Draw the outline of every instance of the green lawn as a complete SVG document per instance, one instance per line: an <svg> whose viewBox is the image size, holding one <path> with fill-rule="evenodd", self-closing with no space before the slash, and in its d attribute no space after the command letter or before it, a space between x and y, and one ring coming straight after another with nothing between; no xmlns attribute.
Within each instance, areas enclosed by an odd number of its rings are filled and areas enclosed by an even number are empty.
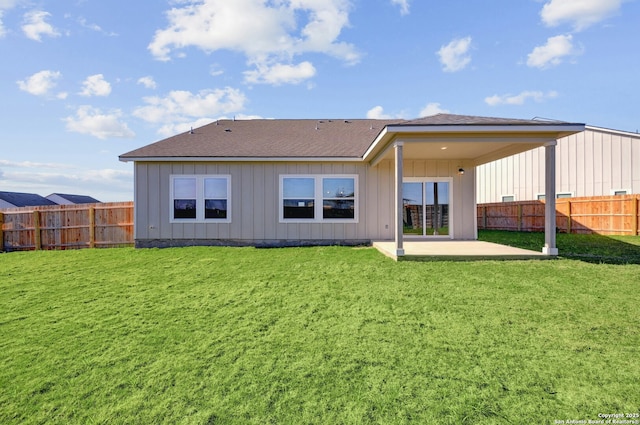
<svg viewBox="0 0 640 425"><path fill-rule="evenodd" d="M640 409L640 264L629 264L629 256L640 244L638 238L616 239L620 249L600 256L621 261L592 262L594 255L552 261L394 262L373 249L340 247L269 249L238 248L114 249L0 254L0 424L76 423L81 424L308 424L401 424L406 423L465 424L545 424L560 420L597 420L599 413L638 413ZM483 232L482 239L509 238L517 242L518 236Z"/></svg>
<svg viewBox="0 0 640 425"><path fill-rule="evenodd" d="M557 245L562 258L578 259L589 262L596 263L625 264L640 264L640 236L605 236L594 234L569 234L559 233L557 237ZM487 241L539 251L544 244L545 239L544 233L530 232L488 231L479 231L479 239Z"/></svg>

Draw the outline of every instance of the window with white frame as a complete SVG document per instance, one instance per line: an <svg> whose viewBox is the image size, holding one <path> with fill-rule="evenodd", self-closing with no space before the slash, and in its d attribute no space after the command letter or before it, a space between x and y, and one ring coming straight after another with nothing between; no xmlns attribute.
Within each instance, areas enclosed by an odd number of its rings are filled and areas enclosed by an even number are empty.
<svg viewBox="0 0 640 425"><path fill-rule="evenodd" d="M231 222L230 205L230 176L226 175L171 175L171 207L170 216L172 222Z"/></svg>
<svg viewBox="0 0 640 425"><path fill-rule="evenodd" d="M357 175L281 175L280 180L280 221L288 222L357 222L357 192L358 180Z"/></svg>
<svg viewBox="0 0 640 425"><path fill-rule="evenodd" d="M504 195L501 198L503 203L504 202L513 202L517 199L515 199L515 195Z"/></svg>

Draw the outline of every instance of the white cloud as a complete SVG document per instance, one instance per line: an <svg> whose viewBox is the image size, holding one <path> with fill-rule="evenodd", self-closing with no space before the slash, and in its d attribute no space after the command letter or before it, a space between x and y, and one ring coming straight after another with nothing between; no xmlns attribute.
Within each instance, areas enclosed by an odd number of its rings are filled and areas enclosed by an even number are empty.
<svg viewBox="0 0 640 425"><path fill-rule="evenodd" d="M389 119L392 117L389 115L384 113L384 111L383 107L378 105L372 108L368 111L367 110L366 118L371 119Z"/></svg>
<svg viewBox="0 0 640 425"><path fill-rule="evenodd" d="M134 110L133 115L150 123L163 123L159 133L165 135L173 134L174 129L181 125L188 127L192 125L196 128L202 121L210 122L217 116L225 114L233 114L243 110L246 102L246 96L239 90L227 87L223 89L203 90L196 94L186 91L172 91L165 97L153 96L144 98L146 105Z"/></svg>
<svg viewBox="0 0 640 425"><path fill-rule="evenodd" d="M540 14L544 23L549 26L557 26L566 22L571 24L576 31L580 31L611 16L617 12L621 6L623 0L550 0L544 5Z"/></svg>
<svg viewBox="0 0 640 425"><path fill-rule="evenodd" d="M443 113L448 113L451 111L441 108L440 103L429 103L420 111L419 116L419 117L423 117L430 116Z"/></svg>
<svg viewBox="0 0 640 425"><path fill-rule="evenodd" d="M56 86L56 82L62 75L59 71L44 70L36 73L24 80L17 81L19 88L24 91L33 95L40 96L45 96L49 94L52 89Z"/></svg>
<svg viewBox="0 0 640 425"><path fill-rule="evenodd" d="M153 77L151 76L146 76L138 79L137 83L142 85L148 89L156 89L157 85Z"/></svg>
<svg viewBox="0 0 640 425"><path fill-rule="evenodd" d="M448 44L441 47L437 53L440 58L440 62L444 65L443 70L446 72L454 72L462 70L471 62L471 58L468 54L472 41L471 37L464 37L466 38L454 39Z"/></svg>
<svg viewBox="0 0 640 425"><path fill-rule="evenodd" d="M224 70L222 69L221 68L219 64L214 64L210 66L210 69L209 74L214 77L220 76L220 75L224 74Z"/></svg>
<svg viewBox="0 0 640 425"><path fill-rule="evenodd" d="M264 117L257 115L234 114L231 116L222 115L215 118L201 118L194 121L178 123L169 123L164 125L158 130L158 134L167 137L186 132L193 128L201 127L218 119L250 120L255 119L264 119Z"/></svg>
<svg viewBox="0 0 640 425"><path fill-rule="evenodd" d="M53 26L45 21L51 14L45 11L37 10L27 12L24 16L24 24L22 27L23 33L29 38L36 41L41 41L41 37L44 35L52 37L57 37L61 35Z"/></svg>
<svg viewBox="0 0 640 425"><path fill-rule="evenodd" d="M0 10L5 10L10 9L17 5L18 1L16 0L0 0Z"/></svg>
<svg viewBox="0 0 640 425"><path fill-rule="evenodd" d="M64 119L68 131L84 134L88 134L101 139L114 138L131 138L135 137L135 133L128 128L127 124L121 121L122 112L117 109L107 113L103 113L100 109L85 105L78 108L75 116L71 116Z"/></svg>
<svg viewBox="0 0 640 425"><path fill-rule="evenodd" d="M169 137L178 134L186 132L193 128L202 127L216 120L212 118L202 118L191 122L173 123L168 123L162 126L158 129L157 133L163 137Z"/></svg>
<svg viewBox="0 0 640 425"><path fill-rule="evenodd" d="M310 62L306 61L296 65L277 64L270 66L263 64L258 64L257 69L244 72L245 78L245 82L255 84L269 84L277 86L284 84L299 84L305 80L313 77L317 73L315 68Z"/></svg>
<svg viewBox="0 0 640 425"><path fill-rule="evenodd" d="M342 29L348 26L349 0L291 0L287 1L241 0L197 0L180 8L176 7L167 12L169 23L165 29L157 30L148 48L155 58L166 61L186 47L195 47L208 53L223 49L241 52L246 56L248 64L256 66L258 75L261 67L274 69L282 63L284 68L289 67L294 56L306 53L322 53L338 58L349 64L356 64L361 57L354 46L338 40ZM299 82L298 73L294 72L293 84ZM286 83L281 79L275 79L279 84Z"/></svg>
<svg viewBox="0 0 640 425"><path fill-rule="evenodd" d="M557 97L558 93L554 91L550 91L546 93L539 91L524 91L517 95L512 95L508 94L504 95L495 95L485 98L485 102L490 106L507 105L522 105L529 99L539 102Z"/></svg>
<svg viewBox="0 0 640 425"><path fill-rule="evenodd" d="M2 11L4 10L0 9L0 38L4 37L5 36L7 32L4 26L2 21L4 12Z"/></svg>
<svg viewBox="0 0 640 425"><path fill-rule="evenodd" d="M103 32L102 28L98 25L94 23L89 23L85 18L81 17L79 18L78 19L78 23L84 28L85 28L98 32Z"/></svg>
<svg viewBox="0 0 640 425"><path fill-rule="evenodd" d="M120 201L132 199L132 189L133 173L130 167L125 166L121 169L85 169L73 164L0 160L0 165L3 169L0 173L3 185L8 190L20 192L37 193L44 195L55 192L62 193L72 193L89 194L102 201Z"/></svg>
<svg viewBox="0 0 640 425"><path fill-rule="evenodd" d="M398 5L400 8L401 15L405 15L409 14L409 0L391 0L392 4Z"/></svg>
<svg viewBox="0 0 640 425"><path fill-rule="evenodd" d="M404 112L399 113L395 114L388 114L384 112L384 108L379 105L372 108L367 112L366 117L369 119L400 119L405 118Z"/></svg>
<svg viewBox="0 0 640 425"><path fill-rule="evenodd" d="M98 74L87 77L82 84L83 88L79 95L90 97L91 96L108 96L111 92L111 87L110 83L105 80L103 74Z"/></svg>
<svg viewBox="0 0 640 425"><path fill-rule="evenodd" d="M26 161L18 162L6 160L0 160L0 166L6 167L17 168L25 168L29 169L40 168L49 168L62 169L71 168L71 166L67 164L55 163L45 163Z"/></svg>
<svg viewBox="0 0 640 425"><path fill-rule="evenodd" d="M266 118L262 116L258 115L251 115L243 114L239 113L241 114L235 114L232 118L236 120L244 120L265 119L274 119L272 118ZM217 119L229 119L229 117L226 117L222 116L224 117L220 117Z"/></svg>
<svg viewBox="0 0 640 425"><path fill-rule="evenodd" d="M6 35L7 31L3 24L3 21L2 21L4 13L5 10L9 10L16 6L18 4L18 0L0 0L0 38L4 37Z"/></svg>
<svg viewBox="0 0 640 425"><path fill-rule="evenodd" d="M81 17L79 18L78 19L78 23L84 28L86 28L93 31L101 33L108 36L116 36L119 34L112 32L108 32L106 31L98 25L94 23L89 23L85 18Z"/></svg>
<svg viewBox="0 0 640 425"><path fill-rule="evenodd" d="M528 55L527 64L529 67L546 68L560 64L563 58L567 56L576 55L580 53L574 48L572 41L573 37L570 35L561 35L548 38L547 43L542 46L535 47L533 51Z"/></svg>
<svg viewBox="0 0 640 425"><path fill-rule="evenodd" d="M59 164L42 164L37 169L19 170L8 170L4 173L3 186L10 187L12 191L19 191L31 193L38 193L45 195L55 192L62 193L77 193L91 195L104 202L121 201L132 199L132 193L133 171L124 169L82 169L72 165Z"/></svg>

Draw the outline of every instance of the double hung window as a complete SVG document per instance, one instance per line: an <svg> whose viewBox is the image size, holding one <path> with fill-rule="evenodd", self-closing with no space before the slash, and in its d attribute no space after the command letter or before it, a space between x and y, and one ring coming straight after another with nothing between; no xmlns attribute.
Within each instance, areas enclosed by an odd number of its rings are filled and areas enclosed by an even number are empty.
<svg viewBox="0 0 640 425"><path fill-rule="evenodd" d="M231 222L230 205L230 176L226 175L171 175L171 222L227 222Z"/></svg>
<svg viewBox="0 0 640 425"><path fill-rule="evenodd" d="M357 193L358 180L356 175L283 175L280 179L280 221L285 222L357 222Z"/></svg>

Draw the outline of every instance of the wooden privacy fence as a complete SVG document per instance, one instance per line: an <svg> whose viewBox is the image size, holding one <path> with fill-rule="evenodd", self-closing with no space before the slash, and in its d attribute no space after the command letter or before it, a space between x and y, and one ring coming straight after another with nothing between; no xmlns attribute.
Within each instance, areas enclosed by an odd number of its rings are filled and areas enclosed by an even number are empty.
<svg viewBox="0 0 640 425"><path fill-rule="evenodd" d="M594 233L606 235L636 235L640 233L639 225L640 195L621 195L617 196L608 196L573 198L562 198L556 200L556 226L559 232L570 233ZM478 221L478 229L510 230L519 231L544 231L545 225L545 201L517 201L514 202L479 204L477 213Z"/></svg>
<svg viewBox="0 0 640 425"><path fill-rule="evenodd" d="M11 251L53 249L68 249L130 246L134 244L133 202L66 205L17 208L0 210L0 251ZM622 195L581 198L556 199L556 224L558 231L569 233L593 233L613 235L640 235L640 195ZM479 204L477 208L478 229L525 231L543 231L545 226L545 201L520 201L514 202Z"/></svg>
<svg viewBox="0 0 640 425"><path fill-rule="evenodd" d="M104 203L73 205L65 205L30 207L6 209L0 210L0 251L42 250L129 246L133 245L133 202L122 202L118 203Z"/></svg>

